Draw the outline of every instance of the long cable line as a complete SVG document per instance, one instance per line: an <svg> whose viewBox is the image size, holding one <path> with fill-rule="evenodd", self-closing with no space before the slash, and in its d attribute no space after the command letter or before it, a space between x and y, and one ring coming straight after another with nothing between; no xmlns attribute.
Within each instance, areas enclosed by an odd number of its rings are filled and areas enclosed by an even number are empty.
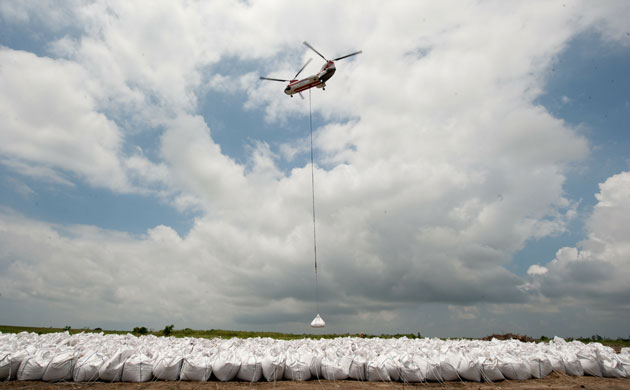
<svg viewBox="0 0 630 390"><path fill-rule="evenodd" d="M309 112L310 134L310 150L312 182L312 201L313 223L313 236L314 256L315 276L316 298L317 309L317 313L319 313L319 305L318 282L318 273L317 256L316 233L316 224L315 201L315 194L314 171L314 165L313 142L313 135L312 112L312 106L311 89L309 89Z"/></svg>

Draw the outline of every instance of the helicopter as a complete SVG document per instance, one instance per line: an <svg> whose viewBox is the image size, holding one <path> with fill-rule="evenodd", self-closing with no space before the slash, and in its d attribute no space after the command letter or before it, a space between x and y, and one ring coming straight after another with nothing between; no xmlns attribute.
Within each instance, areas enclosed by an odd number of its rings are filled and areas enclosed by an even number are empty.
<svg viewBox="0 0 630 390"><path fill-rule="evenodd" d="M297 77L312 60L312 57L307 61L291 80L264 77L260 77L261 80L267 80L285 82L289 83L284 90L285 94L293 97L293 94L298 93L303 98L301 92L314 87L325 89L326 83L334 74L336 70L334 62L335 61L343 59L362 53L362 51L358 51L330 60L327 59L306 41L302 43L323 58L326 62L317 74L298 80Z"/></svg>

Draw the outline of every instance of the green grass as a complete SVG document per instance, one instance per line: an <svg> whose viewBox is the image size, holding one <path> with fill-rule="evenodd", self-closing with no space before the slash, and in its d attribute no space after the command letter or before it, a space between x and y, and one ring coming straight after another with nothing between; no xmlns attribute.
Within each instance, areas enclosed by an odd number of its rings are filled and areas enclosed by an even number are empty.
<svg viewBox="0 0 630 390"><path fill-rule="evenodd" d="M210 339L219 337L224 338L245 338L266 337L276 339L289 340L307 338L312 338L316 339L323 338L352 337L359 337L359 334L300 334L273 332L266 332L244 331L214 329L208 330L194 330L187 328L185 329L172 329L169 335L176 337L189 337L206 338ZM114 330L107 330L83 328L79 329L68 328L38 327L28 327L0 325L0 332L5 333L31 332L41 334L67 331L72 334L75 334L83 332L88 333L123 334L132 333L138 335L138 332ZM419 336L412 334L401 334L387 335L383 334L381 335L363 335L367 338L379 337L386 338L397 338L405 336L409 338L416 338ZM145 334L150 334L160 336L164 335L164 330L155 331L151 329Z"/></svg>
<svg viewBox="0 0 630 390"><path fill-rule="evenodd" d="M214 329L201 331L187 328L182 330L173 330L171 335L177 337L189 337L212 338L218 337L225 338L243 338L266 337L276 339L288 340L308 338L312 338L317 339L321 338L354 337L360 337L360 334L352 334L348 333L344 334L296 334L290 333L268 332L241 331ZM379 337L388 338L397 338L405 336L409 338L417 338L418 335L410 334L383 335L378 336L374 335L363 335L367 338Z"/></svg>
<svg viewBox="0 0 630 390"><path fill-rule="evenodd" d="M124 334L129 333L128 331L106 330L99 330L84 328L78 329L64 328L42 327L30 327L14 326L0 325L0 332L5 333L11 333L30 332L40 334L63 332L67 330L70 334L77 334L82 332L91 333L97 333L102 332L106 334Z"/></svg>
<svg viewBox="0 0 630 390"><path fill-rule="evenodd" d="M606 346L614 348L618 350L625 347L630 347L630 338L626 339L621 338L615 339L602 338L598 339L588 338L576 338L574 339L582 342L586 344L593 342L598 342ZM572 339L567 339L568 341Z"/></svg>

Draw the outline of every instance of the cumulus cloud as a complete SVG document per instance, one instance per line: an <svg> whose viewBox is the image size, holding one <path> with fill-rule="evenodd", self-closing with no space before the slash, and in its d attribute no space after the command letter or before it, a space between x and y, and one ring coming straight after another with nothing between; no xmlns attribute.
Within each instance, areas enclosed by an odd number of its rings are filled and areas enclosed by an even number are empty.
<svg viewBox="0 0 630 390"><path fill-rule="evenodd" d="M548 272L548 269L545 267L536 264L532 264L528 269L527 274L530 275L542 275Z"/></svg>
<svg viewBox="0 0 630 390"><path fill-rule="evenodd" d="M628 238L630 231L630 172L623 172L608 178L605 182L600 184L600 191L596 196L598 202L587 222L588 238L579 243L577 247L565 247L560 249L553 260L544 266L531 266L548 271L539 273L530 273L539 286L540 292L546 296L558 299L588 301L594 302L601 307L609 308L616 305L627 308L630 291L626 277L630 271L630 245Z"/></svg>
<svg viewBox="0 0 630 390"><path fill-rule="evenodd" d="M53 60L47 57L39 57L27 52L0 48L0 59L3 65L0 69L0 114L3 118L0 127L3 139L0 149L1 162L6 166L24 175L71 186L77 177L88 184L118 192L138 192L143 190L135 185L126 167L141 173L140 181L155 179L157 167L148 168L154 164L139 154L130 158L123 153L124 134L113 120L99 110L97 99L103 93L102 88L83 67L74 62Z"/></svg>
<svg viewBox="0 0 630 390"><path fill-rule="evenodd" d="M166 226L158 226L139 239L123 233L102 230L88 226L62 226L45 224L8 213L2 212L1 236L2 248L2 294L4 298L20 302L45 303L55 306L75 320L83 318L93 323L100 322L119 321L128 316L140 320L169 317L182 321L185 317L194 322L195 318L189 316L191 309L199 314L197 320L208 311L216 311L219 304L213 289L209 289L205 277L212 274L212 259L187 250L178 234Z"/></svg>
<svg viewBox="0 0 630 390"><path fill-rule="evenodd" d="M72 24L74 19L73 14L75 9L81 3L77 0L72 0L64 3L60 3L50 0L45 0L37 3L25 2L3 2L0 6L0 17L6 24L23 24L42 25L53 31L57 31L62 30Z"/></svg>
<svg viewBox="0 0 630 390"><path fill-rule="evenodd" d="M188 234L180 236L168 226L157 226L140 237L92 226L66 226L38 221L3 210L0 227L2 282L14 302L49 302L56 307L69 307L94 322L117 316L149 321L234 327L240 324L283 324L287 330L309 321L315 304L312 263L311 166L295 166L285 173L276 166L280 156L290 161L306 150L302 136L283 142L277 151L266 139L251 141L247 161L241 164L223 153L198 110L199 93L227 93L226 83L248 95L242 109L264 109L269 122L305 117L308 102L285 97L275 84L254 83L255 75L214 74L213 66L226 59L259 60L264 70L290 76L309 53L299 46L305 38L331 57L363 48L363 55L337 63L338 73L325 92L313 91L313 108L327 123L315 131L317 226L322 311L337 319L340 327L380 320L394 327L402 312L423 303L447 303L453 319L475 319L482 316L476 304L527 305L535 290L548 297L559 295L551 280L560 276L559 265L531 266L532 283L507 269L512 257L529 239L562 233L577 207L563 192L566 166L589 155L588 140L534 102L544 89L544 71L572 37L596 22L612 20L615 3L593 16L577 1L568 8L546 3L449 5L416 2L368 3L361 7L330 1L302 5L310 21L295 19L293 2L209 3L108 3L99 1L73 7L72 18L81 28L80 36L66 36L50 43L50 58L2 47L0 72L1 162L24 175L51 174L57 182L70 185L77 180L114 191L160 193L179 210L201 210ZM584 252L567 250L556 259L576 275L604 278L593 259L582 270L569 267ZM154 150L137 150L130 137L144 132L159 140ZM613 202L615 189L602 188L600 203ZM602 205L591 220L591 230L604 232L597 219ZM5 16L31 10L22 8L2 11ZM285 50L298 58L275 54Z"/></svg>
<svg viewBox="0 0 630 390"><path fill-rule="evenodd" d="M0 60L3 65L0 71L0 114L3 118L2 127L3 140L0 150L5 160L13 161L12 167L19 169L21 163L29 167L41 166L61 169L81 175L84 180L94 185L125 189L129 186L121 167L117 153L121 146L122 138L115 124L104 115L96 112L90 89L94 87L84 69L72 62L59 62L20 51L0 49ZM29 173L25 168L22 173Z"/></svg>

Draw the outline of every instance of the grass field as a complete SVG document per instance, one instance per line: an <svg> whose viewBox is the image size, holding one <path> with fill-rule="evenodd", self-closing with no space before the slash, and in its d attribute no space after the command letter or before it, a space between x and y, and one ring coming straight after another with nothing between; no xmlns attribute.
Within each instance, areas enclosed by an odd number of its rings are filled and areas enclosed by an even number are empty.
<svg viewBox="0 0 630 390"><path fill-rule="evenodd" d="M5 333L31 332L41 334L67 331L72 334L84 332L88 333L123 334L131 333L135 335L140 335L151 334L157 336L192 337L205 338L242 338L265 337L287 340L309 338L361 337L359 334L299 334L272 332L265 332L243 331L213 329L209 330L177 329L172 328L166 332L167 325L164 330L154 330L143 327L137 327L131 331L94 329L84 328L77 328L29 327L0 325L0 332ZM374 337L393 338L397 338L405 336L409 338L418 338L420 335L412 334L395 334L389 335L383 334L381 335L363 335L369 338Z"/></svg>
<svg viewBox="0 0 630 390"><path fill-rule="evenodd" d="M265 337L286 340L309 338L360 337L360 334L299 334L272 332L264 332L242 331L214 329L208 330L194 330L189 328L181 329L176 329L171 325L162 330L157 331L148 329L144 327L136 327L133 331L93 329L84 328L78 329L73 329L69 327L64 328L42 327L27 327L0 325L0 332L5 333L31 332L39 334L59 332L67 331L72 334L84 332L88 333L123 334L131 333L135 335L140 335L151 334L157 336L192 337L203 338L242 338ZM614 339L604 338L596 335L589 338L576 338L574 339L586 343L597 342L614 348L618 351L624 347L630 347L630 339ZM387 338L398 338L402 337L413 338L417 338L422 337L418 334L389 334L373 335L367 334L362 336L368 338L376 337ZM549 340L542 335L540 339L535 339L536 342L545 342ZM575 340L572 338L568 338L567 341Z"/></svg>

